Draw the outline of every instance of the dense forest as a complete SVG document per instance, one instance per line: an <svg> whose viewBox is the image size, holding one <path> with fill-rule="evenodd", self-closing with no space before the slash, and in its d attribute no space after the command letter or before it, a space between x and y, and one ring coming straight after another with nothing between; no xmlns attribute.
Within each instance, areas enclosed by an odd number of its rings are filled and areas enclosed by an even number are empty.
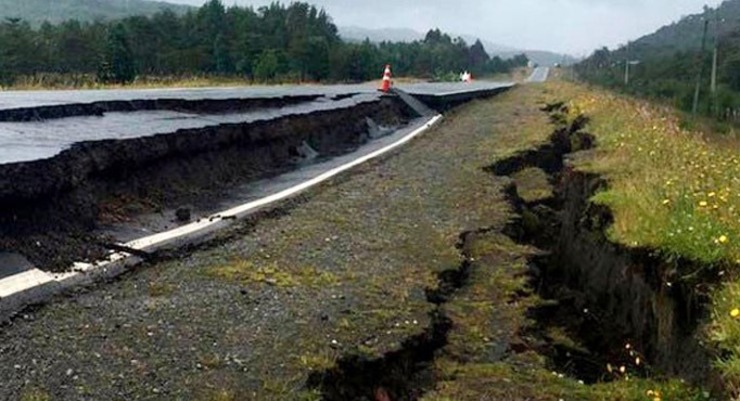
<svg viewBox="0 0 740 401"><path fill-rule="evenodd" d="M200 8L181 14L166 10L147 16L136 16L114 21L82 22L72 20L56 25L47 22L37 27L19 19L7 19L0 24L0 84L11 85L19 79L51 80L57 77L91 77L102 82L129 83L139 76L236 76L260 82L279 81L361 81L379 78L384 64L392 64L396 75L443 79L465 70L481 75L505 72L527 63L526 56L521 55L508 60L489 57L480 41L470 45L460 38L454 39L438 30L431 30L423 40L407 43L346 43L341 40L331 18L326 12L306 3L275 4L257 9L235 6L226 8L220 0L211 0Z"/></svg>
<svg viewBox="0 0 740 401"><path fill-rule="evenodd" d="M652 34L612 51L606 48L597 50L588 58L575 67L580 77L588 81L634 94L668 101L686 111L693 111L696 86L699 82L699 94L697 112L723 120L740 121L740 0L729 0L716 9L705 8L703 13L684 17L678 22L663 28ZM715 47L717 51L716 85L712 91L712 73Z"/></svg>

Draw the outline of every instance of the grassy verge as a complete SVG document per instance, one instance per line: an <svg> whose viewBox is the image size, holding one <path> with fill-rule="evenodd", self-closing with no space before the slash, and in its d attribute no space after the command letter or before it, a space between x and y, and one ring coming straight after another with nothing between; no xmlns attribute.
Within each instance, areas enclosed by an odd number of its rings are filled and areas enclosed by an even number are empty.
<svg viewBox="0 0 740 401"><path fill-rule="evenodd" d="M598 155L580 163L580 168L604 175L610 181L609 190L599 194L594 200L611 208L615 216L615 223L610 234L613 240L635 247L643 246L660 250L669 256L681 257L713 265L740 264L740 221L737 216L740 209L740 160L738 143L720 146L701 132L690 132L680 128L678 115L669 110L598 90L588 90L567 84L560 84L556 90L571 99L571 111L573 115L585 114L591 118L589 128L598 138L599 148Z"/></svg>
<svg viewBox="0 0 740 401"><path fill-rule="evenodd" d="M716 347L719 355L717 365L732 393L736 396L740 393L740 287L740 145L734 137L699 129L708 126L699 124L688 130L680 112L605 91L569 83L559 82L550 84L551 89L570 101L571 118L584 113L591 119L587 130L598 138L598 151L575 162L577 168L599 174L608 180L609 188L593 197L594 202L608 206L614 214L614 223L608 234L611 240L629 247L657 250L667 260L688 260L723 278L724 283L711 292L711 317L707 329L707 337ZM677 264L678 275L684 278L692 277L696 271L681 271L681 264Z"/></svg>
<svg viewBox="0 0 740 401"><path fill-rule="evenodd" d="M513 400L619 400L623 401L708 400L708 394L679 380L652 378L636 378L618 374L613 382L590 385L551 369L552 365L531 343L526 330L533 324L527 311L543 302L527 288L528 260L537 251L514 243L499 231L493 230L474 237L464 249L471 263L468 282L442 309L452 324L447 343L433 363L434 375L438 380L433 390L423 396L422 401ZM491 150L491 164L520 150L542 143L552 127L542 120L537 109L545 103L562 97L561 84L549 84L537 90L531 87L517 90L500 98L496 108L487 111L516 116L514 120L491 121L483 118L483 109L465 115L465 119L456 121L456 128L463 132L476 129L465 124L490 124L498 144ZM527 200L534 201L549 197L552 189L541 170L526 169L512 177ZM582 88L571 87L570 96Z"/></svg>

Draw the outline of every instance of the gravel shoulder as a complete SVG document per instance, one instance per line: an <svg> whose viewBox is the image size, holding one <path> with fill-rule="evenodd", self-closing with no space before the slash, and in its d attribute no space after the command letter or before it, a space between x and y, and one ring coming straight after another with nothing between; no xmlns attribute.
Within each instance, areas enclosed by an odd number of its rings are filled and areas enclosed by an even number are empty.
<svg viewBox="0 0 740 401"><path fill-rule="evenodd" d="M551 97L544 86L526 86L487 101L476 101L451 112L444 122L393 155L361 167L265 217L225 233L211 245L180 257L145 266L111 283L71 295L25 313L0 329L0 400L272 400L319 399L320 395L306 384L311 374L333 368L338 359L355 354L373 360L401 348L405 340L426 331L438 306L428 301L428 293L439 285L439 273L457 269L470 255L457 248L462 233L484 230L495 233L503 230L513 213L504 193L511 180L495 177L483 170L499 159L548 139L548 117L537 109ZM468 355L490 355L491 359L511 348L517 330L523 325L526 302L510 303L510 293L523 284L518 282L528 250L499 235L492 234L478 252L494 253L493 265L503 269L508 287L485 286L485 294L470 287L463 293L471 302L455 301L445 306L457 318L450 348L443 350L457 363ZM486 296L486 310L499 310L495 305L516 305L495 314L485 332L470 329L464 318L481 311L478 296ZM472 276L499 285L486 274ZM470 342L470 331L486 342Z"/></svg>

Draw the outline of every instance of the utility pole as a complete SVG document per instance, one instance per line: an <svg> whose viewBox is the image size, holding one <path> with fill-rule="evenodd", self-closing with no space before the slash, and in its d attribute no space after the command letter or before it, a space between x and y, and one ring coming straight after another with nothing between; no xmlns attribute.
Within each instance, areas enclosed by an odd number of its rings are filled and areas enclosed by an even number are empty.
<svg viewBox="0 0 740 401"><path fill-rule="evenodd" d="M717 85L718 63L719 33L720 16L719 12L720 12L718 7L715 14L715 26L713 59L712 64L711 83L712 105L713 110L712 111L715 115L718 114L718 100Z"/></svg>
<svg viewBox="0 0 740 401"><path fill-rule="evenodd" d="M698 111L700 91L701 89L701 83L704 73L705 67L704 58L704 54L706 50L706 44L708 29L709 20L707 18L704 22L704 26L702 40L702 44L700 52L698 59L699 66L698 70L693 103L692 112L695 116Z"/></svg>
<svg viewBox="0 0 740 401"><path fill-rule="evenodd" d="M630 44L629 41L626 47L625 65L625 69L624 80L625 86L629 86L630 74Z"/></svg>

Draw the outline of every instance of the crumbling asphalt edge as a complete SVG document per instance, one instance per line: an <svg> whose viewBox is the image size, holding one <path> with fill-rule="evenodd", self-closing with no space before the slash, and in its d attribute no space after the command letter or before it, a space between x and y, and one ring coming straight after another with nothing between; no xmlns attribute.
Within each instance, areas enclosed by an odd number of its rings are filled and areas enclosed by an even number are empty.
<svg viewBox="0 0 740 401"><path fill-rule="evenodd" d="M396 149L420 135L438 123L442 118L442 114L437 114L419 125L416 129L396 142L326 172L295 186L268 196L213 215L209 217L172 230L138 239L122 245L123 248L129 248L131 252L116 252L109 255L107 259L91 263L75 263L69 273L47 273L35 268L0 280L0 322L8 320L28 306L46 302L55 296L77 288L119 276L140 264L144 260L140 254L165 249L175 249L204 242L215 233L245 219L254 213L296 196L336 176Z"/></svg>

